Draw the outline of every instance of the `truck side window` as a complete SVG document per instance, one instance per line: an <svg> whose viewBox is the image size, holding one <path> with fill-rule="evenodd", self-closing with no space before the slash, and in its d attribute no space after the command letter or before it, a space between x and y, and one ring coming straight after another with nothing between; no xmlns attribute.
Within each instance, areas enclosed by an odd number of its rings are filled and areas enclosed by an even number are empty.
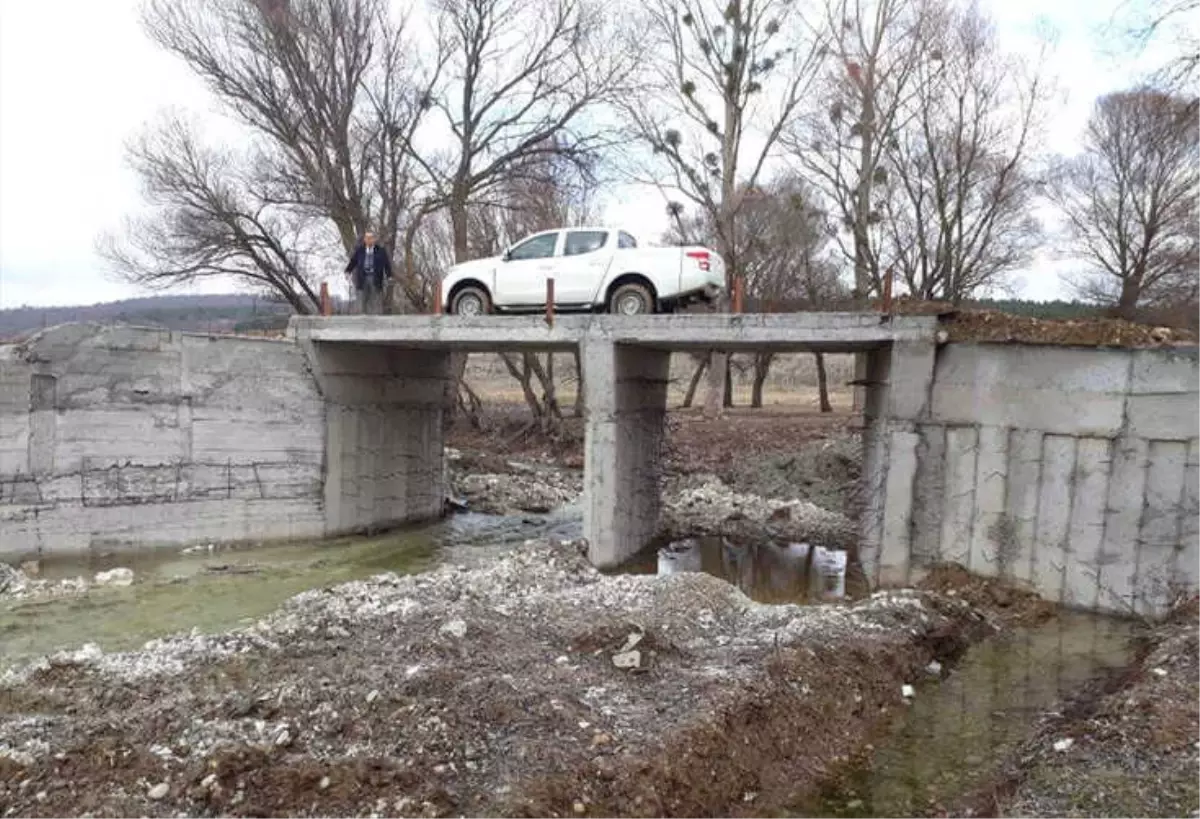
<svg viewBox="0 0 1200 819"><path fill-rule="evenodd" d="M637 242L631 235L622 231L618 236L618 249L633 249L637 247Z"/></svg>
<svg viewBox="0 0 1200 819"><path fill-rule="evenodd" d="M514 261L547 258L553 257L558 235L556 231L535 236L512 248L509 258Z"/></svg>
<svg viewBox="0 0 1200 819"><path fill-rule="evenodd" d="M593 252L602 248L607 240L607 232L601 231L569 231L566 236L563 256L580 255Z"/></svg>

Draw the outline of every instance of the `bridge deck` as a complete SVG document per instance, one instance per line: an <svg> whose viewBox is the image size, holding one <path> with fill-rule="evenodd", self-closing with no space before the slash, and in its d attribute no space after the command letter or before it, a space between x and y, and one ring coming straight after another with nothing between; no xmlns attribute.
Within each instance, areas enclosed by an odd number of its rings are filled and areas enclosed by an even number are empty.
<svg viewBox="0 0 1200 819"><path fill-rule="evenodd" d="M698 349L850 352L873 349L901 340L933 340L938 320L932 316L887 317L877 313L808 312L781 314L693 314L638 316L584 315L559 315L550 327L542 316L473 317L441 316L371 316L293 317L288 332L297 338L322 343L378 344L411 348L435 348L467 351L522 350L572 350L588 337L604 342L666 350Z"/></svg>

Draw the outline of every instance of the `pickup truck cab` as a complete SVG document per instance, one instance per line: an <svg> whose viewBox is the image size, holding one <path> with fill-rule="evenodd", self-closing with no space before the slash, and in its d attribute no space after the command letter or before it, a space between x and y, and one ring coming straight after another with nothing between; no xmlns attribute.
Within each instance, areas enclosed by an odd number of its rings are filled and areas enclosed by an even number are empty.
<svg viewBox="0 0 1200 819"><path fill-rule="evenodd" d="M496 312L519 312L546 308L547 280L553 279L556 310L601 310L626 315L666 312L695 301L713 301L725 288L725 264L717 253L699 246L642 248L630 234L616 229L581 227L540 232L520 240L500 256L461 263L449 269L442 280L443 308L449 314L472 316Z"/></svg>

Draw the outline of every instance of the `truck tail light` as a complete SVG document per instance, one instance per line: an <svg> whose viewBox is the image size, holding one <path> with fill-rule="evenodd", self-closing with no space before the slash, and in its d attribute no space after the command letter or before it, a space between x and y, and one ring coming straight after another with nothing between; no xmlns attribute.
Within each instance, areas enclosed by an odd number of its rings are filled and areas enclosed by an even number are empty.
<svg viewBox="0 0 1200 819"><path fill-rule="evenodd" d="M690 251L686 253L687 258L695 259L700 270L706 272L710 270L710 253L707 251Z"/></svg>

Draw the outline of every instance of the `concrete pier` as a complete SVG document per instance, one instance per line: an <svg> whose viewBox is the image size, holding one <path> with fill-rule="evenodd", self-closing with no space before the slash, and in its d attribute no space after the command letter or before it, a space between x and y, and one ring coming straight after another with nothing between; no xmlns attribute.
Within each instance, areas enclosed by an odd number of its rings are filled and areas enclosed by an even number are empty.
<svg viewBox="0 0 1200 819"><path fill-rule="evenodd" d="M588 340L584 343L582 356L585 390L585 468L584 531L588 533L589 558L594 565L605 568L617 566L644 546L656 535L660 510L660 454L663 440L670 358L668 351Z"/></svg>

